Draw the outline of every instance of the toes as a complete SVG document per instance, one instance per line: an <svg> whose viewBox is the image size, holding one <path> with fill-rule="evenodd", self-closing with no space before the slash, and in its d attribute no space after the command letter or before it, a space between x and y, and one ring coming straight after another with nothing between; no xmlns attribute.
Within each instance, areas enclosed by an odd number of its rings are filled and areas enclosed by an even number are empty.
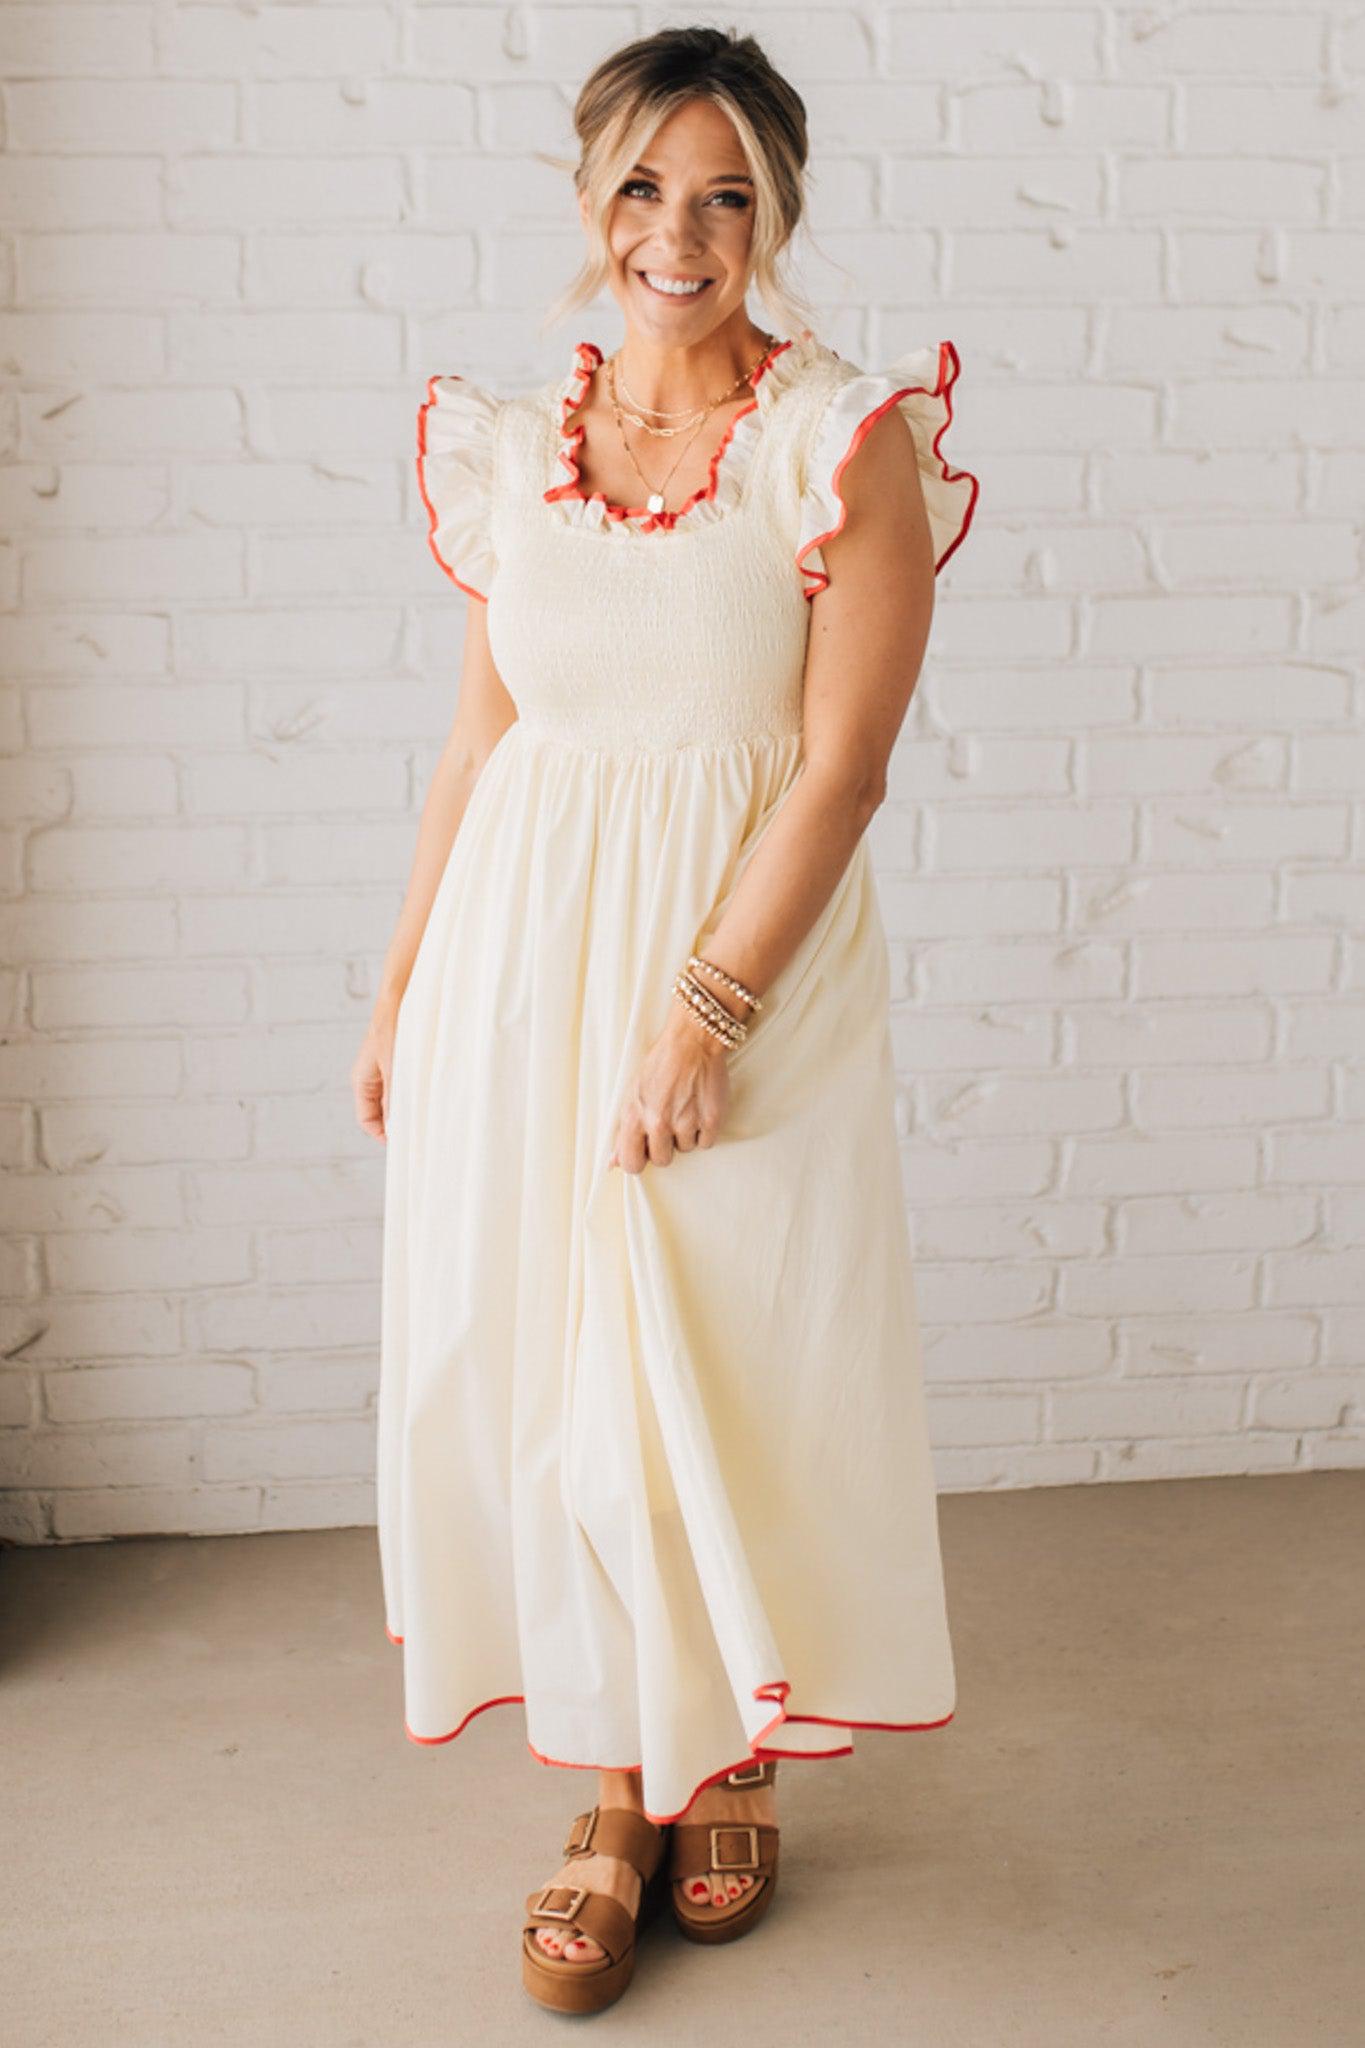
<svg viewBox="0 0 1365 2048"><path fill-rule="evenodd" d="M723 1876L717 1872L706 1876L694 1876L683 1880L683 1893L692 1903L721 1907L735 1900L751 1889L755 1881L753 1874L745 1873Z"/></svg>
<svg viewBox="0 0 1365 2048"><path fill-rule="evenodd" d="M585 1962L599 1959L605 1952L594 1938L578 1936L566 1941L558 1931L548 1928L536 1929L536 1945L547 1955L557 1959L561 1957L572 1962Z"/></svg>

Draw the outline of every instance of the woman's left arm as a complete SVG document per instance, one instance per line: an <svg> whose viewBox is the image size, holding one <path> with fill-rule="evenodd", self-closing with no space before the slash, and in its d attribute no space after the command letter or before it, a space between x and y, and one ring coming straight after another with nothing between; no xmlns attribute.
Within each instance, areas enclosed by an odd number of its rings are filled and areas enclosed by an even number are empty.
<svg viewBox="0 0 1365 2048"><path fill-rule="evenodd" d="M802 767L710 936L705 957L761 996L816 923L885 793L889 758L913 694L929 637L934 601L933 545L910 426L894 406L874 424L838 479L846 514L840 533L820 546L830 582L814 597L804 677ZM620 1118L611 1162L632 1171L714 1141L728 1097L727 1048L680 1002L673 1002L668 1024L647 1053ZM744 999L708 981L708 988L739 1017L749 1014Z"/></svg>

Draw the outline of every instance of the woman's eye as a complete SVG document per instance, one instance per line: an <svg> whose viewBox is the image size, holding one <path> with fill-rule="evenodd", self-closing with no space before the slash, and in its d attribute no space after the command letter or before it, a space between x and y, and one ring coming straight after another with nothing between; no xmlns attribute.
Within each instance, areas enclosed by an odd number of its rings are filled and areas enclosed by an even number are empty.
<svg viewBox="0 0 1365 2048"><path fill-rule="evenodd" d="M628 180L620 189L622 196L632 197L641 192L652 193L657 189L650 180ZM727 189L711 196L715 198L733 200L741 211L749 204L747 196L736 190Z"/></svg>

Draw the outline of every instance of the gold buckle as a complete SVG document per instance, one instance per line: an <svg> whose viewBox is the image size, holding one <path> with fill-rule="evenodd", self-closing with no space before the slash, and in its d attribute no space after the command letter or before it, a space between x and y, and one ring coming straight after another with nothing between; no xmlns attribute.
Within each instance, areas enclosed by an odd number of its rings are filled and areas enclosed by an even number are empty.
<svg viewBox="0 0 1365 2048"><path fill-rule="evenodd" d="M593 1839L597 1823L599 1809L596 1805L591 1811L584 1815L576 1816L572 1824L562 1852L567 1858L587 1851ZM580 1839L575 1840L575 1830L579 1829L580 1822L584 1823L583 1831Z"/></svg>
<svg viewBox="0 0 1365 2048"><path fill-rule="evenodd" d="M575 1918L588 1894L585 1888L580 1887L571 1890L569 1906L562 1908L551 1908L545 1902L552 1893L564 1891L570 1888L551 1884L546 1886L539 1896L533 1909L534 1914L562 1921L570 1921Z"/></svg>
<svg viewBox="0 0 1365 2048"><path fill-rule="evenodd" d="M726 1782L732 1786L758 1785L765 1781L766 1764L757 1760L748 1766L740 1767L729 1773Z"/></svg>
<svg viewBox="0 0 1365 2048"><path fill-rule="evenodd" d="M756 1872L759 1868L758 1855L758 1827L751 1825L717 1824L710 1828L710 1867L718 1872L747 1870ZM747 1835L749 1839L749 1855L747 1860L723 1861L719 1850L718 1837L726 1834Z"/></svg>

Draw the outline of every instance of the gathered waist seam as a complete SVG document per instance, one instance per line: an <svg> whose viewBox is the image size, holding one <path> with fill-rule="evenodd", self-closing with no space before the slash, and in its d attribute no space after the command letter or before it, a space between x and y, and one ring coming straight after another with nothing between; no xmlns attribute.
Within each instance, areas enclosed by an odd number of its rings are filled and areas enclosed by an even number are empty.
<svg viewBox="0 0 1365 2048"><path fill-rule="evenodd" d="M735 735L726 738L636 745L622 742L600 743L584 739L537 720L519 717L512 727L530 741L558 746L575 752L632 758L669 757L686 754L727 752L743 748L756 748L801 740L803 733L802 726Z"/></svg>

